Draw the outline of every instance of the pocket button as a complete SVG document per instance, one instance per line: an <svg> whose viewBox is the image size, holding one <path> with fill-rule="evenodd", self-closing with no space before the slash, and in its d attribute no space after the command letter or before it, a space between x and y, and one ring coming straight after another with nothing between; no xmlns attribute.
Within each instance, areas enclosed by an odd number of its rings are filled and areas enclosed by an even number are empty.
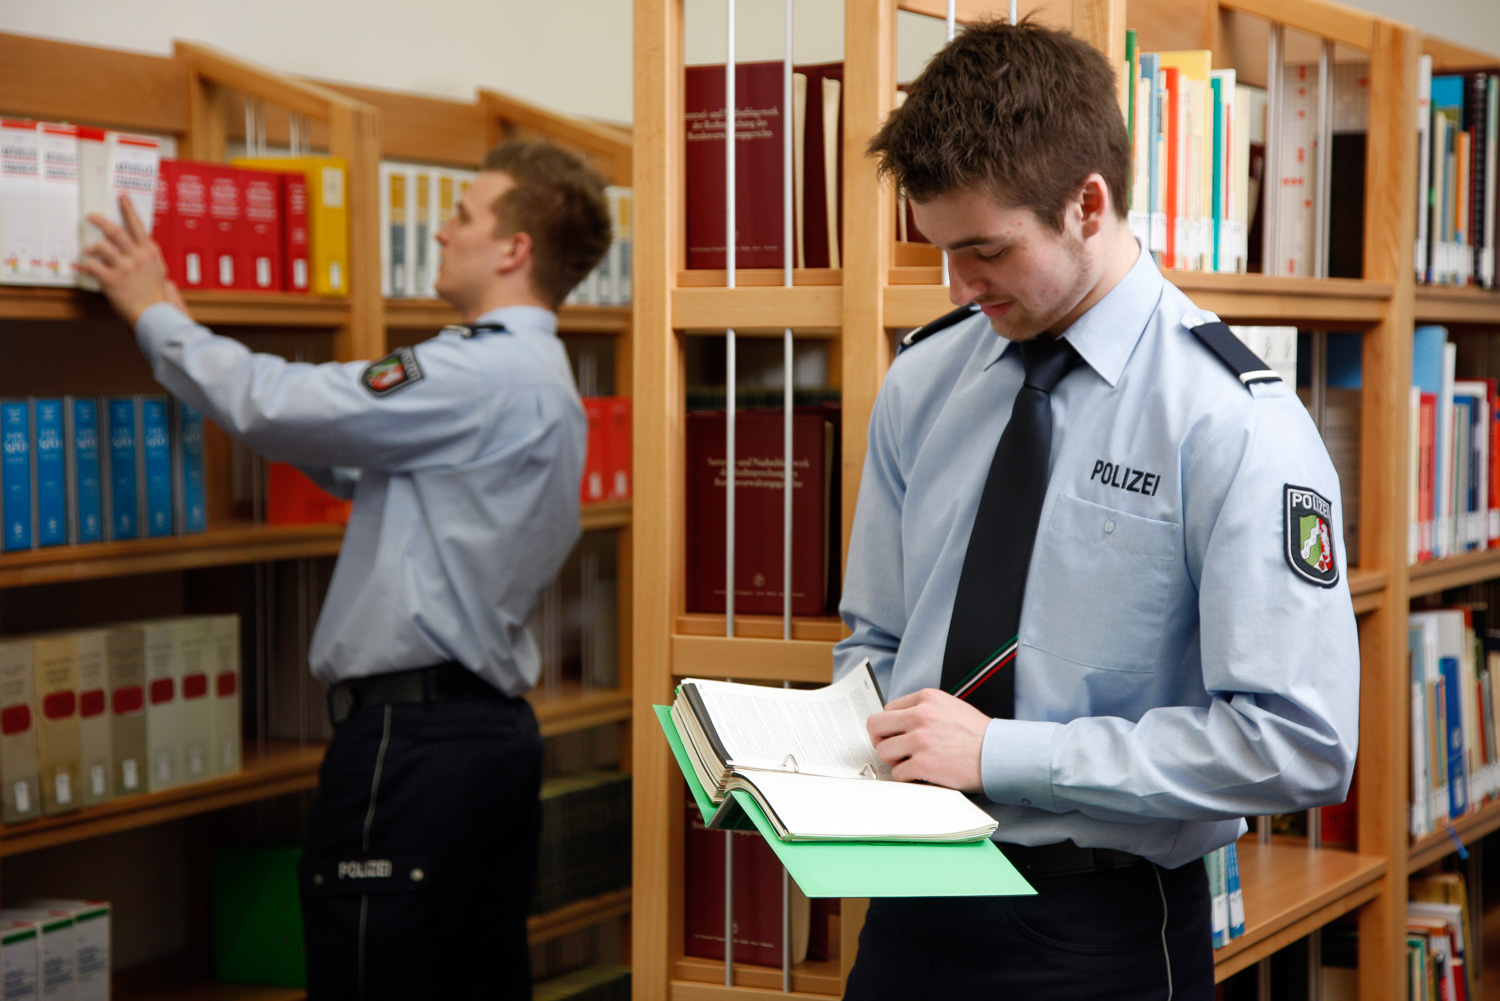
<svg viewBox="0 0 1500 1001"><path fill-rule="evenodd" d="M1106 521L1104 525L1104 531L1106 534L1110 534L1114 532L1116 527L1115 521L1111 519Z"/></svg>

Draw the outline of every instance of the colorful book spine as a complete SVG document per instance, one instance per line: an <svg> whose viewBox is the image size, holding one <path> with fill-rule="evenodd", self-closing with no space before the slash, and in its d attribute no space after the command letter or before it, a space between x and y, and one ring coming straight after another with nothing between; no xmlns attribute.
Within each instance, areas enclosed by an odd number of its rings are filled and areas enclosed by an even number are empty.
<svg viewBox="0 0 1500 1001"><path fill-rule="evenodd" d="M99 435L98 402L93 397L64 397L63 411L65 468L69 493L68 516L68 541L75 544L102 541L104 532Z"/></svg>
<svg viewBox="0 0 1500 1001"><path fill-rule="evenodd" d="M1245 915L1243 891L1241 883L1236 842L1232 842L1224 848L1227 864L1226 869L1229 906L1229 936L1231 940L1245 934Z"/></svg>
<svg viewBox="0 0 1500 1001"><path fill-rule="evenodd" d="M168 401L166 397L157 395L140 396L136 404L138 480L142 514L141 530L144 537L158 537L173 534L172 493L172 453L169 431Z"/></svg>
<svg viewBox="0 0 1500 1001"><path fill-rule="evenodd" d="M60 398L33 399L31 412L36 486L36 544L42 547L67 543L67 508L66 465L64 451L63 403Z"/></svg>
<svg viewBox="0 0 1500 1001"><path fill-rule="evenodd" d="M102 454L104 470L101 480L104 490L106 538L112 540L135 539L139 533L138 489L137 470L136 403L133 397L107 397L101 403L101 412L104 419L103 436L104 445Z"/></svg>
<svg viewBox="0 0 1500 1001"><path fill-rule="evenodd" d="M4 450L0 462L0 485L3 489L3 499L0 503L3 519L4 534L3 547L5 551L28 550L34 545L33 466L30 409L26 400L0 402L0 449Z"/></svg>
<svg viewBox="0 0 1500 1001"><path fill-rule="evenodd" d="M173 400L171 407L174 432L171 437L172 457L172 501L175 531L179 534L201 533L207 530L204 437L204 418L199 410L181 401Z"/></svg>

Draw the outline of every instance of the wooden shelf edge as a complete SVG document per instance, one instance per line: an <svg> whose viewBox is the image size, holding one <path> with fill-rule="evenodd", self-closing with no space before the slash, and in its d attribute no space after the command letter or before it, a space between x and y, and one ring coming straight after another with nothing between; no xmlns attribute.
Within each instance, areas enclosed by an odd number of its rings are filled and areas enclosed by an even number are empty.
<svg viewBox="0 0 1500 1001"><path fill-rule="evenodd" d="M1410 848L1407 864L1407 874L1414 873L1458 851L1453 837L1467 847L1500 828L1500 802L1492 802L1473 813L1449 822L1444 826L1414 841Z"/></svg>
<svg viewBox="0 0 1500 1001"><path fill-rule="evenodd" d="M529 942L533 945L598 924L610 919L627 916L631 909L631 889L627 887L590 898L573 902L550 912L529 916L527 932Z"/></svg>
<svg viewBox="0 0 1500 1001"><path fill-rule="evenodd" d="M330 328L348 324L352 310L347 300L321 298L293 293L221 292L190 292L184 294L189 311L199 322L220 326L276 326ZM99 294L75 288L0 285L0 319L63 321L92 319L113 320L117 316Z"/></svg>
<svg viewBox="0 0 1500 1001"><path fill-rule="evenodd" d="M1240 840L1239 849L1247 918L1246 934L1215 952L1215 979L1220 982L1378 896L1389 865L1384 857L1330 849L1311 849L1295 844L1261 844L1250 837Z"/></svg>
<svg viewBox="0 0 1500 1001"><path fill-rule="evenodd" d="M317 557L337 554L345 528L337 524L277 526L242 526L211 530L205 533L160 538L61 546L0 555L0 588L284 559Z"/></svg>
<svg viewBox="0 0 1500 1001"><path fill-rule="evenodd" d="M843 988L838 960L812 960L792 965L791 970L791 993L781 993L782 973L781 967L770 967L738 962L734 963L734 988L724 986L724 963L720 960L691 956L681 956L672 966L673 998L729 999L773 995L778 998L801 998L822 1001L839 995Z"/></svg>
<svg viewBox="0 0 1500 1001"><path fill-rule="evenodd" d="M1408 567L1409 595L1415 597L1438 593L1451 588L1480 582L1500 575L1500 548L1466 553Z"/></svg>
<svg viewBox="0 0 1500 1001"><path fill-rule="evenodd" d="M671 673L677 676L716 678L733 678L737 680L795 681L826 685L832 681L832 642L674 635L671 640Z"/></svg>
<svg viewBox="0 0 1500 1001"><path fill-rule="evenodd" d="M842 622L837 616L815 617L793 616L792 639L834 643L847 635ZM784 632L784 622L781 616L737 615L735 619L735 635L740 638L781 640ZM725 615L710 613L688 613L677 616L674 623L674 632L680 635L724 637L726 626Z"/></svg>
<svg viewBox="0 0 1500 1001"><path fill-rule="evenodd" d="M1500 292L1482 289L1419 285L1416 289L1414 315L1415 323L1473 323L1500 324Z"/></svg>
<svg viewBox="0 0 1500 1001"><path fill-rule="evenodd" d="M246 750L245 766L240 772L202 782L113 800L63 816L42 818L22 825L0 828L0 858L160 823L314 788L324 753L323 745L275 748L261 758Z"/></svg>
<svg viewBox="0 0 1500 1001"><path fill-rule="evenodd" d="M631 523L632 503L628 501L583 504L580 511L582 531L587 531L616 529L626 527Z"/></svg>
<svg viewBox="0 0 1500 1001"><path fill-rule="evenodd" d="M831 993L811 993L803 991L782 992L778 989L755 988L738 985L734 987L673 979L670 983L669 1001L745 1001L758 998L767 1001L831 1001L839 996L837 990Z"/></svg>
<svg viewBox="0 0 1500 1001"><path fill-rule="evenodd" d="M632 709L632 693L625 689L585 689L577 682L567 682L559 689L547 690L540 686L533 688L526 696L537 718L540 730L544 737L630 720Z"/></svg>

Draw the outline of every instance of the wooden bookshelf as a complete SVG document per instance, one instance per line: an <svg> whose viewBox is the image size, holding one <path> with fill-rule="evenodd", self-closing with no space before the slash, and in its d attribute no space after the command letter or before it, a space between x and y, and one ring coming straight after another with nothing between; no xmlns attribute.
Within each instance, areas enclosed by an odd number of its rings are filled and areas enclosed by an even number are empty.
<svg viewBox="0 0 1500 1001"><path fill-rule="evenodd" d="M1458 844L1470 846L1488 834L1500 829L1500 803L1492 803L1475 812L1452 821L1442 821L1437 829L1413 841L1407 861L1408 874L1416 872L1458 851Z"/></svg>
<svg viewBox="0 0 1500 1001"><path fill-rule="evenodd" d="M314 788L325 748L320 745L295 746L278 743L262 753L247 745L243 755L244 767L237 773L169 789L109 800L103 804L56 817L46 817L19 825L0 827L0 857L7 857L201 814Z"/></svg>
<svg viewBox="0 0 1500 1001"><path fill-rule="evenodd" d="M1500 292L1475 288L1463 288L1436 286L1420 286L1416 289L1415 316L1418 323L1459 324L1500 324Z"/></svg>
<svg viewBox="0 0 1500 1001"><path fill-rule="evenodd" d="M435 332L444 325L461 323L461 316L451 307L438 299L387 299L385 307L387 328L406 330L420 329ZM563 306L558 313L558 330L563 333L611 335L619 336L628 333L630 322L630 308L626 306Z"/></svg>
<svg viewBox="0 0 1500 1001"><path fill-rule="evenodd" d="M1375 899L1381 891L1381 881L1390 867L1386 857L1329 849L1309 849L1305 844L1276 840L1263 844L1252 834L1240 839L1238 847L1241 880L1246 906L1246 933L1215 952L1216 981L1220 981L1266 957L1333 920Z"/></svg>
<svg viewBox="0 0 1500 1001"><path fill-rule="evenodd" d="M602 923L607 920L629 916L632 896L628 887L591 898L574 902L547 913L531 916L528 920L528 939L533 945Z"/></svg>
<svg viewBox="0 0 1500 1001"><path fill-rule="evenodd" d="M193 318L206 325L268 327L331 328L349 323L350 309L347 300L322 298L291 293L221 292L188 291L183 296ZM120 322L101 294L73 288L47 288L20 286L0 286L0 319L57 321L108 320Z"/></svg>
<svg viewBox="0 0 1500 1001"><path fill-rule="evenodd" d="M1500 323L1500 299L1415 293L1410 261L1415 223L1415 32L1399 24L1323 0L1054 0L1032 5L1047 23L1062 23L1120 62L1126 27L1137 30L1141 51L1215 48L1218 66L1231 65L1236 21L1272 22L1369 53L1371 68L1363 278L1318 280L1169 271L1164 276L1203 309L1229 322L1357 331L1363 335L1364 378L1359 483L1343 486L1362 509L1360 552L1350 554L1349 588L1359 627L1362 665L1358 851L1311 850L1300 844L1240 842L1248 933L1217 953L1217 978L1225 979L1344 914L1356 914L1361 934L1359 997L1393 999L1400 980L1407 861L1405 627L1408 596L1438 589L1440 576L1472 581L1500 575L1500 559L1483 555L1406 570L1405 437L1413 316ZM891 333L925 323L953 308L930 248L895 245L892 200L862 156L843 157L843 268L794 271L790 288L779 269L739 270L730 289L723 271L684 271L681 49L685 26L680 0L635 0L636 212L658 225L637 235L635 279L636 490L635 661L644 667L634 686L636 716L669 701L675 680L686 675L825 684L831 676L831 648L845 634L839 619L794 619L789 640L778 617L736 617L731 638L723 616L686 614L682 427L685 337L722 335L775 336L789 326L800 337L826 337L843 401L841 538L848 541L871 404L891 358ZM781 990L781 971L736 967L734 987L723 984L723 965L682 956L680 830L678 778L659 736L639 726L633 751L636 781L634 980L636 996L725 1001ZM845 4L843 117L846 149L860 149L894 102L895 8L942 17L942 3ZM793 997L812 999L840 993L857 945L859 901L846 901L838 961L794 971ZM1001 9L978 0L957 5L960 21Z"/></svg>
<svg viewBox="0 0 1500 1001"><path fill-rule="evenodd" d="M565 682L555 689L539 685L526 694L526 698L531 704L544 737L630 720L631 695L627 688L607 689L587 689L575 682Z"/></svg>

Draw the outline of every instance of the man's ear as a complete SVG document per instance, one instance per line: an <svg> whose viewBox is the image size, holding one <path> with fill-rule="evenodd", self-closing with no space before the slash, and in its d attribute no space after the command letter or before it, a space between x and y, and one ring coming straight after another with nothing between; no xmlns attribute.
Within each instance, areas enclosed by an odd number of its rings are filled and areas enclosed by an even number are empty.
<svg viewBox="0 0 1500 1001"><path fill-rule="evenodd" d="M529 234L522 230L503 238L508 243L501 255L497 268L498 273L509 273L531 264L534 248L534 244Z"/></svg>
<svg viewBox="0 0 1500 1001"><path fill-rule="evenodd" d="M1088 238L1097 234L1103 222L1113 210L1111 202L1111 193L1105 180L1098 172L1090 174L1084 181L1078 195L1077 204L1081 219L1083 237Z"/></svg>

